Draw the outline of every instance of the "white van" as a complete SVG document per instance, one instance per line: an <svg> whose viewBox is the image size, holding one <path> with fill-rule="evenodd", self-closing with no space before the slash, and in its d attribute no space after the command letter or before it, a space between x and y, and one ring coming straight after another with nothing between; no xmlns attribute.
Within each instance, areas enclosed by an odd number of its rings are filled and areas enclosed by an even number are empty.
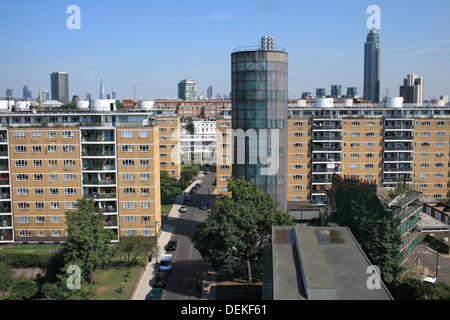
<svg viewBox="0 0 450 320"><path fill-rule="evenodd" d="M160 266L159 268L161 271L165 271L170 272L172 268L173 257L172 254L163 254L160 261Z"/></svg>

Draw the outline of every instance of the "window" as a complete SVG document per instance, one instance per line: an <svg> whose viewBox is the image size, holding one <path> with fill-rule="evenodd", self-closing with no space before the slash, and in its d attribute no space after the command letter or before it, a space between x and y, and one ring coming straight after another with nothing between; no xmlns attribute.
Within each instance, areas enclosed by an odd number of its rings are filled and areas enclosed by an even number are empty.
<svg viewBox="0 0 450 320"><path fill-rule="evenodd" d="M146 138L150 137L149 136L149 134L148 130L139 130L139 137Z"/></svg>
<svg viewBox="0 0 450 320"><path fill-rule="evenodd" d="M368 137L375 137L375 132L366 132L365 136Z"/></svg>
<svg viewBox="0 0 450 320"><path fill-rule="evenodd" d="M150 202L148 201L142 201L140 207L141 205L141 209L149 209L150 207ZM142 223L142 218L141 221Z"/></svg>
<svg viewBox="0 0 450 320"><path fill-rule="evenodd" d="M75 152L75 146L73 145L64 145L62 148L63 152L66 153L70 153Z"/></svg>
<svg viewBox="0 0 450 320"><path fill-rule="evenodd" d="M31 237L31 230L19 230L19 236L22 237Z"/></svg>
<svg viewBox="0 0 450 320"><path fill-rule="evenodd" d="M17 205L18 209L29 209L29 202L18 202Z"/></svg>
<svg viewBox="0 0 450 320"><path fill-rule="evenodd" d="M302 175L293 175L293 180L302 180Z"/></svg>
<svg viewBox="0 0 450 320"><path fill-rule="evenodd" d="M18 145L19 146L14 146L14 151L17 153L25 153L27 152L27 148L26 146L22 146Z"/></svg>
<svg viewBox="0 0 450 320"><path fill-rule="evenodd" d="M365 169L373 169L374 168L374 164L368 163L370 164L365 164Z"/></svg>
<svg viewBox="0 0 450 320"><path fill-rule="evenodd" d="M140 181L148 181L150 176L150 174L148 173L140 173Z"/></svg>
<svg viewBox="0 0 450 320"><path fill-rule="evenodd" d="M431 134L428 130L428 132L425 131L421 133L421 136L424 137L430 137L431 135Z"/></svg>
<svg viewBox="0 0 450 320"><path fill-rule="evenodd" d="M422 148L425 148L430 147L430 143L428 142L422 142L421 145Z"/></svg>
<svg viewBox="0 0 450 320"><path fill-rule="evenodd" d="M135 209L136 207L136 203L134 202L123 202L123 208L126 209Z"/></svg>
<svg viewBox="0 0 450 320"><path fill-rule="evenodd" d="M354 163L350 164L350 169L359 169L359 164L355 164Z"/></svg>
<svg viewBox="0 0 450 320"><path fill-rule="evenodd" d="M134 159L123 159L122 162L123 166L134 166Z"/></svg>
<svg viewBox="0 0 450 320"><path fill-rule="evenodd" d="M134 173L126 173L122 174L122 179L125 181L133 181L135 180L135 176Z"/></svg>
<svg viewBox="0 0 450 320"><path fill-rule="evenodd" d="M149 166L149 159L140 159L140 166Z"/></svg>
<svg viewBox="0 0 450 320"><path fill-rule="evenodd" d="M445 126L446 122L441 120L439 121L437 121L436 124L438 126Z"/></svg>
<svg viewBox="0 0 450 320"><path fill-rule="evenodd" d="M16 181L28 181L28 174L16 174Z"/></svg>
<svg viewBox="0 0 450 320"><path fill-rule="evenodd" d="M75 160L71 159L67 159L69 160L63 160L63 166L66 167L75 167Z"/></svg>
<svg viewBox="0 0 450 320"><path fill-rule="evenodd" d="M14 138L17 139L25 139L26 137L26 131L14 131Z"/></svg>
<svg viewBox="0 0 450 320"><path fill-rule="evenodd" d="M49 176L49 181L58 181L58 174L52 173L50 173Z"/></svg>
<svg viewBox="0 0 450 320"><path fill-rule="evenodd" d="M57 146L55 145L48 145L47 148L47 152L52 153L56 153L57 151Z"/></svg>
<svg viewBox="0 0 450 320"><path fill-rule="evenodd" d="M62 131L62 138L73 138L74 136L74 131Z"/></svg>
<svg viewBox="0 0 450 320"><path fill-rule="evenodd" d="M60 223L60 216L51 216L51 223Z"/></svg>
<svg viewBox="0 0 450 320"><path fill-rule="evenodd" d="M56 138L56 131L47 131L47 138Z"/></svg>
<svg viewBox="0 0 450 320"><path fill-rule="evenodd" d="M366 153L365 156L366 159L370 159L374 158L374 153Z"/></svg>
<svg viewBox="0 0 450 320"><path fill-rule="evenodd" d="M64 181L75 181L76 179L76 174L64 174Z"/></svg>
<svg viewBox="0 0 450 320"><path fill-rule="evenodd" d="M359 148L360 147L360 143L351 143L350 146L352 148Z"/></svg>
<svg viewBox="0 0 450 320"><path fill-rule="evenodd" d="M18 167L27 167L27 160L16 160L15 162L15 166Z"/></svg>
<svg viewBox="0 0 450 320"><path fill-rule="evenodd" d="M429 153L428 152L424 152L420 154L421 158L429 158Z"/></svg>
<svg viewBox="0 0 450 320"><path fill-rule="evenodd" d="M77 209L77 202L75 202L71 201L73 202L68 201L70 202L65 202L65 209Z"/></svg>
<svg viewBox="0 0 450 320"><path fill-rule="evenodd" d="M30 223L30 216L18 216L18 223Z"/></svg>
<svg viewBox="0 0 450 320"><path fill-rule="evenodd" d="M17 188L16 191L17 195L28 195L29 193L29 189L27 188Z"/></svg>
<svg viewBox="0 0 450 320"><path fill-rule="evenodd" d="M76 195L77 193L76 188L65 188L64 190L64 194L67 195Z"/></svg>
<svg viewBox="0 0 450 320"><path fill-rule="evenodd" d="M134 195L135 193L135 188L131 187L126 187L128 188L123 188L123 194L126 195Z"/></svg>
<svg viewBox="0 0 450 320"><path fill-rule="evenodd" d="M359 127L360 126L360 122L358 121L351 121L351 126L354 127Z"/></svg>
<svg viewBox="0 0 450 320"><path fill-rule="evenodd" d="M351 159L359 159L359 153L351 153L350 156Z"/></svg>
<svg viewBox="0 0 450 320"><path fill-rule="evenodd" d="M59 193L59 189L57 188L49 188L49 194L52 195L58 195Z"/></svg>
<svg viewBox="0 0 450 320"><path fill-rule="evenodd" d="M303 122L301 121L297 121L295 122L294 123L294 127L302 127L303 126Z"/></svg>
<svg viewBox="0 0 450 320"><path fill-rule="evenodd" d="M44 193L44 189L42 188L35 188L34 190L34 194L37 195L43 195Z"/></svg>
<svg viewBox="0 0 450 320"><path fill-rule="evenodd" d="M367 142L366 144L365 142L365 147L368 148L374 148L374 142Z"/></svg>
<svg viewBox="0 0 450 320"><path fill-rule="evenodd" d="M59 209L59 202L50 202L50 208L53 209Z"/></svg>
<svg viewBox="0 0 450 320"><path fill-rule="evenodd" d="M42 160L33 160L33 167L42 167Z"/></svg>
<svg viewBox="0 0 450 320"><path fill-rule="evenodd" d="M44 209L44 202L35 202L35 207L37 210L41 210Z"/></svg>
<svg viewBox="0 0 450 320"><path fill-rule="evenodd" d="M34 138L41 138L41 131L32 131L31 137Z"/></svg>
<svg viewBox="0 0 450 320"><path fill-rule="evenodd" d="M36 223L45 223L45 217L43 216L36 216Z"/></svg>
<svg viewBox="0 0 450 320"><path fill-rule="evenodd" d="M122 145L122 151L125 152L134 152L134 145Z"/></svg>
<svg viewBox="0 0 450 320"><path fill-rule="evenodd" d="M440 152L439 153L435 153L435 157L438 158L443 158L444 157L444 153Z"/></svg>
<svg viewBox="0 0 450 320"><path fill-rule="evenodd" d="M32 148L32 152L35 153L40 153L42 152L41 148L42 150L41 146L33 146Z"/></svg>
<svg viewBox="0 0 450 320"><path fill-rule="evenodd" d="M134 136L134 130L122 130L121 133L121 137L124 138L133 138Z"/></svg>
<svg viewBox="0 0 450 320"><path fill-rule="evenodd" d="M143 195L149 195L150 193L150 188L148 187L143 187L140 189L140 193Z"/></svg>
<svg viewBox="0 0 450 320"><path fill-rule="evenodd" d="M360 132L351 132L351 137L353 138L360 137Z"/></svg>
<svg viewBox="0 0 450 320"><path fill-rule="evenodd" d="M149 152L149 145L140 145L139 148L140 148L140 152Z"/></svg>
<svg viewBox="0 0 450 320"><path fill-rule="evenodd" d="M366 121L366 126L371 126L369 127L374 126L375 126L375 121Z"/></svg>
<svg viewBox="0 0 450 320"><path fill-rule="evenodd" d="M52 229L51 232L52 237L61 237L61 230L56 230Z"/></svg>

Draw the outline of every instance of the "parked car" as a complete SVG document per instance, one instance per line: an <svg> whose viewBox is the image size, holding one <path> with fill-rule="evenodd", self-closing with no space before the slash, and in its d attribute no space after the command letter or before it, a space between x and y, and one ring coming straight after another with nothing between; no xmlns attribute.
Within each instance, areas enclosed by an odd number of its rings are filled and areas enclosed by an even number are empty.
<svg viewBox="0 0 450 320"><path fill-rule="evenodd" d="M158 288L165 288L167 285L168 277L168 273L165 271L158 271L155 276L153 287Z"/></svg>
<svg viewBox="0 0 450 320"><path fill-rule="evenodd" d="M191 197L190 194L185 194L184 199L184 201L190 201Z"/></svg>
<svg viewBox="0 0 450 320"><path fill-rule="evenodd" d="M217 182L217 178L213 181L212 185L215 186L216 186Z"/></svg>
<svg viewBox="0 0 450 320"><path fill-rule="evenodd" d="M167 246L166 251L171 251L176 250L177 242L178 241L168 241L168 242Z"/></svg>
<svg viewBox="0 0 450 320"><path fill-rule="evenodd" d="M180 213L186 213L188 210L186 205L182 205L179 210Z"/></svg>
<svg viewBox="0 0 450 320"><path fill-rule="evenodd" d="M205 169L204 172L205 175L209 175L210 173L209 169Z"/></svg>
<svg viewBox="0 0 450 320"><path fill-rule="evenodd" d="M207 200L203 200L200 206L201 211L202 210L204 210L208 209L208 202Z"/></svg>
<svg viewBox="0 0 450 320"><path fill-rule="evenodd" d="M161 258L160 263L159 270L161 271L165 271L170 272L172 268L173 257L172 254L163 254Z"/></svg>
<svg viewBox="0 0 450 320"><path fill-rule="evenodd" d="M200 189L201 185L200 183L196 183L194 187L198 189Z"/></svg>
<svg viewBox="0 0 450 320"><path fill-rule="evenodd" d="M197 189L195 186L191 188L190 193L196 193L198 191L198 187Z"/></svg>
<svg viewBox="0 0 450 320"><path fill-rule="evenodd" d="M162 294L164 289L156 287L154 289L153 287L151 291L150 291L148 296L148 300L161 300Z"/></svg>

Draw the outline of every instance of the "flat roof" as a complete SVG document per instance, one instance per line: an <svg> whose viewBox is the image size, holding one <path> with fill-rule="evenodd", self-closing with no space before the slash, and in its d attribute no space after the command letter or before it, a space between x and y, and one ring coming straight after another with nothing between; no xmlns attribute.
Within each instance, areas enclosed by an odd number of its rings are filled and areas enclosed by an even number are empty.
<svg viewBox="0 0 450 320"><path fill-rule="evenodd" d="M297 226L293 227L272 227L273 293L273 299L278 300L391 300L392 297L382 282L380 278L370 272L370 263L351 233L347 227L322 227ZM379 289L370 289L367 284L369 279L376 277L373 283L377 281L381 284Z"/></svg>

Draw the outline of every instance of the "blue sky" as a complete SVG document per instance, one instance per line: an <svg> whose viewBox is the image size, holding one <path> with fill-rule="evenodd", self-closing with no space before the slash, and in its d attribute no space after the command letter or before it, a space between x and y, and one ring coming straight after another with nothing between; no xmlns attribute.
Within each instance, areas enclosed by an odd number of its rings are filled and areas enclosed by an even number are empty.
<svg viewBox="0 0 450 320"><path fill-rule="evenodd" d="M136 85L137 96L148 99L177 97L177 82L188 77L198 82L199 94L212 85L215 93L228 94L230 90L231 54L236 46L256 46L263 35L275 36L278 46L285 47L289 55L289 98L299 97L303 91L315 92L315 88L324 87L330 94L330 84L340 84L344 87L357 86L359 95L363 95L363 56L364 44L368 30L366 22L370 15L366 11L370 5L378 5L381 11L381 27L379 31L382 45L381 88L383 94L388 88L392 97L397 95L403 78L410 73L416 73L425 79L424 99L438 97L443 93L450 94L450 0L390 0L386 1L364 0L221 0L120 1L80 0L0 1L0 34L2 46L0 57L2 64L0 80L0 96L4 96L7 88L14 88L16 97L22 97L22 86L27 83L35 98L40 87L50 90L50 73L59 70L69 72L70 96L90 93L96 98L99 94L100 79L103 75L106 92L116 91L119 99L133 97ZM81 8L81 30L69 30L65 24L70 15L66 11L73 3Z"/></svg>

